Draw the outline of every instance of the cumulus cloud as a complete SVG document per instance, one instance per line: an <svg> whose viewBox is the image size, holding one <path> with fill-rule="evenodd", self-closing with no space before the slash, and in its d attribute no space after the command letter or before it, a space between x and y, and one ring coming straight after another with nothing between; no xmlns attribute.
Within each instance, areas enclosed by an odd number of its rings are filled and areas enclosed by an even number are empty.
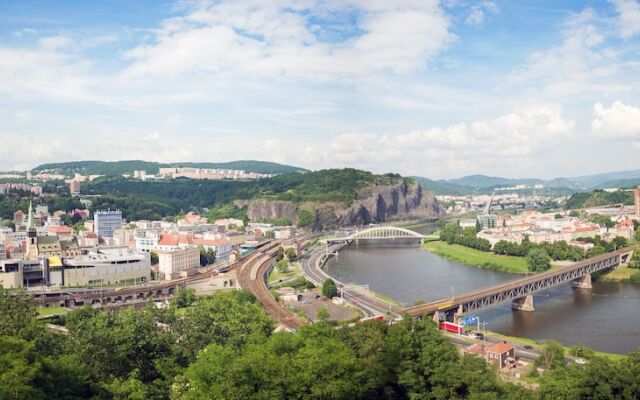
<svg viewBox="0 0 640 400"><path fill-rule="evenodd" d="M640 140L640 107L629 106L620 101L616 101L608 108L601 103L596 103L593 108L595 117L591 124L592 130L598 136L609 139L633 139Z"/></svg>
<svg viewBox="0 0 640 400"><path fill-rule="evenodd" d="M123 75L129 79L164 76L174 77L189 73L237 75L255 78L283 78L322 80L341 78L352 79L364 74L381 73L407 74L424 68L428 59L438 52L454 38L448 31L449 22L436 0L383 2L368 2L353 0L345 2L236 2L230 1L212 2L200 2L185 15L166 20L156 32L153 42L137 47L125 53L125 59L133 62ZM324 41L317 31L320 27L311 25L311 19L342 12L354 12L358 13L357 25L338 40Z"/></svg>
<svg viewBox="0 0 640 400"><path fill-rule="evenodd" d="M573 16L566 21L561 43L546 50L533 52L524 65L507 76L507 87L526 87L551 101L570 100L576 99L577 95L588 93L607 96L631 90L630 85L620 84L620 76L627 72L635 73L633 63L626 63L620 50L609 47L606 32L606 21L591 8Z"/></svg>
<svg viewBox="0 0 640 400"><path fill-rule="evenodd" d="M425 168L432 170L445 168L450 171L467 171L471 168L494 164L499 160L505 167L516 166L537 155L552 143L574 134L575 122L562 116L562 111L559 107L541 105L501 116L491 120L484 120L468 123L459 123L442 128L436 127L399 134L383 134L350 132L337 136L326 146L307 149L307 153L321 154L326 165L396 165L394 170L413 171Z"/></svg>
<svg viewBox="0 0 640 400"><path fill-rule="evenodd" d="M639 34L640 34L640 3L636 0L610 0L616 9L619 15L617 21L620 36L624 38L630 38Z"/></svg>
<svg viewBox="0 0 640 400"><path fill-rule="evenodd" d="M498 6L492 1L482 1L482 2L473 6L469 8L469 13L465 19L465 23L469 25L480 25L484 22L486 15L490 13L495 14L499 12Z"/></svg>
<svg viewBox="0 0 640 400"><path fill-rule="evenodd" d="M74 43L73 39L68 36L64 35L57 35L53 36L49 36L40 38L39 41L40 46L45 50L49 50L50 51L67 48L73 45Z"/></svg>

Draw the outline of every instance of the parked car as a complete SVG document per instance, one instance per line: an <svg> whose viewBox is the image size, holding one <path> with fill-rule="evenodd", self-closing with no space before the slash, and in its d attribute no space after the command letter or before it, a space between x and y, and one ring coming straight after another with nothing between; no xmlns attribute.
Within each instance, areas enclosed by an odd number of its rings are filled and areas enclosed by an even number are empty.
<svg viewBox="0 0 640 400"><path fill-rule="evenodd" d="M523 347L524 349L529 350L533 350L533 346L529 345L530 344L525 344Z"/></svg>

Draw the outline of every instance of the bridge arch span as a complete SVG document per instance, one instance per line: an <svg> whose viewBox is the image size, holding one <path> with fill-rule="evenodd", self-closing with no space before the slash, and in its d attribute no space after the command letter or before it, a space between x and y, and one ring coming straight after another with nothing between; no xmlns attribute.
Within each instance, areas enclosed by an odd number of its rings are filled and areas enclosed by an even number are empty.
<svg viewBox="0 0 640 400"><path fill-rule="evenodd" d="M356 231L349 235L341 237L327 238L322 241L326 243L349 242L356 240L394 239L413 238L423 240L425 236L416 232L405 228L392 226L376 226Z"/></svg>

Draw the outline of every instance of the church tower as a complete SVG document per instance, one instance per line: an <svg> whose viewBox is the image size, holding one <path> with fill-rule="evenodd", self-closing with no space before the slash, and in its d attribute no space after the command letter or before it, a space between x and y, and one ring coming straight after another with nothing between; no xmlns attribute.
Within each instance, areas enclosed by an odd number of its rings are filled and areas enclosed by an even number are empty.
<svg viewBox="0 0 640 400"><path fill-rule="evenodd" d="M30 200L28 213L27 228L27 239L26 260L36 260L38 252L37 245L37 234L35 224L33 218L33 212L32 201Z"/></svg>

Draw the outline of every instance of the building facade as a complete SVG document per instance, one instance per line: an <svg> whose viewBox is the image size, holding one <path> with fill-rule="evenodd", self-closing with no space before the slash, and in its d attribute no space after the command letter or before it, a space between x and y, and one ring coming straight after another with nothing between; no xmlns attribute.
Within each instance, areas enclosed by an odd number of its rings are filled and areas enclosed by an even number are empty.
<svg viewBox="0 0 640 400"><path fill-rule="evenodd" d="M182 273L187 273L200 267L200 252L196 247L170 251L158 251L159 261L159 271L163 279L174 279L180 277Z"/></svg>
<svg viewBox="0 0 640 400"><path fill-rule="evenodd" d="M122 214L120 210L99 210L94 213L94 230L98 236L107 237L113 237L114 231L121 228L123 224Z"/></svg>

